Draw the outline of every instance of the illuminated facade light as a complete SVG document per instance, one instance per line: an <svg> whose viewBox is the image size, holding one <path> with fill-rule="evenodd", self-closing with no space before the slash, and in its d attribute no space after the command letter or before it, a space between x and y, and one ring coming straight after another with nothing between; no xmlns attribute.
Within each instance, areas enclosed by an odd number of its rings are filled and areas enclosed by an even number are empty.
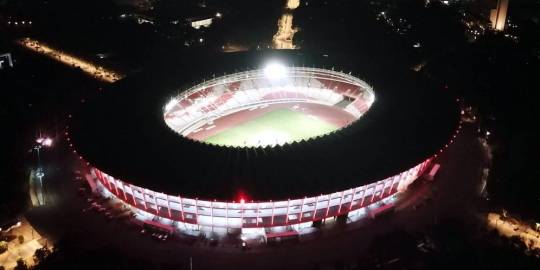
<svg viewBox="0 0 540 270"><path fill-rule="evenodd" d="M212 228L261 228L291 225L308 223L349 213L367 207L376 208L382 200L402 191L428 169L433 159L428 159L416 166L397 175L362 186L329 194L278 201L247 202L241 197L238 203L232 203L216 200L205 200L169 195L136 186L115 178L90 165L91 175L97 179L100 186L105 189L107 193L126 204L153 217L155 216L179 222Z"/></svg>

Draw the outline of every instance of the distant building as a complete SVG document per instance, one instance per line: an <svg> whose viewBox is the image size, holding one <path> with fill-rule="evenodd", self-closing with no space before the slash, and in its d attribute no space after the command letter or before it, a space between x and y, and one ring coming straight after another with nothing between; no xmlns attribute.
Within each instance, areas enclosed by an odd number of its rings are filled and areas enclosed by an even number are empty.
<svg viewBox="0 0 540 270"><path fill-rule="evenodd" d="M0 70L1 70L13 67L13 63L12 58L10 53L0 54Z"/></svg>
<svg viewBox="0 0 540 270"><path fill-rule="evenodd" d="M124 13L119 16L119 18L125 20L133 20L139 24L155 24L155 19L152 17L147 15L136 13Z"/></svg>
<svg viewBox="0 0 540 270"><path fill-rule="evenodd" d="M207 28L210 27L213 22L213 17L206 17L204 18L198 18L188 19L188 20L190 23L191 27L192 27L195 29L201 29L199 28L203 27Z"/></svg>
<svg viewBox="0 0 540 270"><path fill-rule="evenodd" d="M505 27L507 13L509 0L497 0L497 3L496 8L491 10L490 14L490 18L491 24L493 29L499 31L503 31Z"/></svg>

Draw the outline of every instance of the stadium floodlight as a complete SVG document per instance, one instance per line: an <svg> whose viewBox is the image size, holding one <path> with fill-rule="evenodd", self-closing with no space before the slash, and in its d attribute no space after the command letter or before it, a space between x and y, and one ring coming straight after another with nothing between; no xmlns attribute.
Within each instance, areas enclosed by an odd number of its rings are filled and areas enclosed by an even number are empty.
<svg viewBox="0 0 540 270"><path fill-rule="evenodd" d="M267 78L271 80L278 80L283 78L286 76L287 68L283 65L279 63L273 62L274 63L269 63L264 69L264 73Z"/></svg>

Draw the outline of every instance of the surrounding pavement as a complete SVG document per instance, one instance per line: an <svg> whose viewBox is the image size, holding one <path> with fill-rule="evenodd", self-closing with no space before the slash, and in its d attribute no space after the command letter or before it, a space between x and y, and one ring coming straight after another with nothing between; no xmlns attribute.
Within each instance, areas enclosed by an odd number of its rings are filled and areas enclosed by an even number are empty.
<svg viewBox="0 0 540 270"><path fill-rule="evenodd" d="M33 256L36 250L45 246L51 247L49 242L38 233L27 220L23 218L21 221L21 226L15 228L8 233L17 237L8 242L8 250L0 255L0 265L5 267L5 269L13 269L17 264L17 260L21 258L30 266L34 265ZM24 241L20 244L18 237L23 236Z"/></svg>

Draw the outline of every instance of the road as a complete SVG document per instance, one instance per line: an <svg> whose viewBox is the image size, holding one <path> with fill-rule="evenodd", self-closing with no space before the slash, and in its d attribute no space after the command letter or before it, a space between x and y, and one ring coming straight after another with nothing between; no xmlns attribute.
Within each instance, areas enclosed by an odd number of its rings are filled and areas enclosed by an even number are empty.
<svg viewBox="0 0 540 270"><path fill-rule="evenodd" d="M87 74L99 80L111 83L116 81L122 78L123 76L111 70L105 69L104 67L98 66L89 62L71 55L65 53L59 50L44 44L38 41L28 38L18 40L18 44L25 48L46 56L54 60L62 63L69 66L73 67L78 68Z"/></svg>
<svg viewBox="0 0 540 270"><path fill-rule="evenodd" d="M526 246L530 249L540 248L540 232L535 230L527 224L517 219L513 218L503 218L500 214L496 213L487 213L487 227L491 229L496 229L501 236L509 237L518 236Z"/></svg>

